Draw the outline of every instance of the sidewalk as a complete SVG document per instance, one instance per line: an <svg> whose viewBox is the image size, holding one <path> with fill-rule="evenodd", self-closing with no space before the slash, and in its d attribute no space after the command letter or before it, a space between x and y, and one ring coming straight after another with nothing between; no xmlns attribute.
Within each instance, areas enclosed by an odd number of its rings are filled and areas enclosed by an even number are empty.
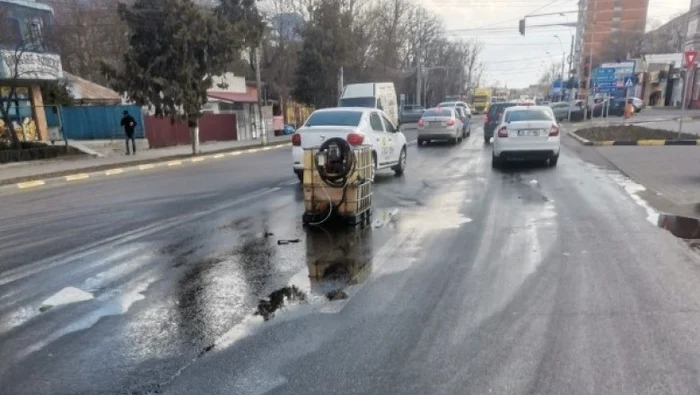
<svg viewBox="0 0 700 395"><path fill-rule="evenodd" d="M76 173L103 170L120 167L167 161L191 156L191 145L143 150L132 156L123 155L119 156L97 157L86 156L77 158L15 163L0 165L0 185L4 185L42 178L54 177ZM215 142L200 144L200 150L202 154L208 154L231 151L260 146L260 140L248 140L243 141ZM276 145L290 142L291 136L272 136L269 140L269 145Z"/></svg>
<svg viewBox="0 0 700 395"><path fill-rule="evenodd" d="M646 190L639 195L659 211L679 215L700 217L700 147L696 146L583 146L570 135L561 140L563 144L576 153L584 160L603 167L618 170L646 188ZM696 121L687 123L688 127L684 127L684 132L698 134L700 127L700 122ZM665 121L671 130L677 130L677 122ZM568 132L581 127L581 125L569 125Z"/></svg>

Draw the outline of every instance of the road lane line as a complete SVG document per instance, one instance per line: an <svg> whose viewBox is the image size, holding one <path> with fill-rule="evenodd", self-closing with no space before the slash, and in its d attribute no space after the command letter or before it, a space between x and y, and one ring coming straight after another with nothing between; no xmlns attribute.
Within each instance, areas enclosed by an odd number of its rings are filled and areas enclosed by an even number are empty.
<svg viewBox="0 0 700 395"><path fill-rule="evenodd" d="M167 162L167 166L171 167L174 166L178 166L182 164L182 161L170 161L172 162Z"/></svg>
<svg viewBox="0 0 700 395"><path fill-rule="evenodd" d="M105 172L105 175L109 176L110 175L120 174L124 172L124 170L122 169L113 169Z"/></svg>
<svg viewBox="0 0 700 395"><path fill-rule="evenodd" d="M144 170L151 169L155 167L155 165L151 164L144 164L146 165L141 165L139 166L139 170Z"/></svg>
<svg viewBox="0 0 700 395"><path fill-rule="evenodd" d="M236 152L232 152L228 155L234 156L237 156L242 154L242 152L240 151L234 151Z"/></svg>
<svg viewBox="0 0 700 395"><path fill-rule="evenodd" d="M34 187L45 185L45 181L43 180L34 180L36 181L32 181L20 183L16 184L19 189L22 189Z"/></svg>
<svg viewBox="0 0 700 395"><path fill-rule="evenodd" d="M259 151L260 150L256 148L254 149L249 149L244 152L250 153L254 153Z"/></svg>
<svg viewBox="0 0 700 395"><path fill-rule="evenodd" d="M195 158L192 158L191 161L192 162L194 163L203 161L207 158L205 157L199 157Z"/></svg>
<svg viewBox="0 0 700 395"><path fill-rule="evenodd" d="M85 179L89 178L89 174L83 173L79 174L71 175L65 177L65 180L68 181L73 181Z"/></svg>
<svg viewBox="0 0 700 395"><path fill-rule="evenodd" d="M225 157L224 156L224 154L217 154L212 157L216 159L217 159Z"/></svg>

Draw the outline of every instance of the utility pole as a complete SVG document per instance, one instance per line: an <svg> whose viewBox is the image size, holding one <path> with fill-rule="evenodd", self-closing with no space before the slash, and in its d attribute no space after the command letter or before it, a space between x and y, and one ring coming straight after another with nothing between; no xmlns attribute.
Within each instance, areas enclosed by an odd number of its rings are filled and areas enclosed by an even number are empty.
<svg viewBox="0 0 700 395"><path fill-rule="evenodd" d="M344 70L343 66L341 66L339 71L338 80L338 101L342 96L344 85Z"/></svg>
<svg viewBox="0 0 700 395"><path fill-rule="evenodd" d="M685 74L683 79L682 98L682 102L681 114L679 122L678 139L682 138L681 137L683 127L685 112L688 83L690 79L691 74L694 69L693 64L687 64L686 60L684 55L682 61L685 66ZM688 37L688 30L690 23L691 12L693 11L692 6L686 15L686 24L684 36L683 45L684 53L686 49Z"/></svg>
<svg viewBox="0 0 700 395"><path fill-rule="evenodd" d="M416 85L416 104L421 105L421 101L422 95L421 97L422 79L422 67L420 57L418 57Z"/></svg>
<svg viewBox="0 0 700 395"><path fill-rule="evenodd" d="M586 108L588 108L588 104L591 102L590 98L592 89L591 85L593 64L592 62L593 58L593 42L595 33L595 29L597 20L597 0L594 0L593 17L593 23L590 36L589 49L589 69L586 87L587 87L586 98ZM591 111L591 124L593 120L593 108Z"/></svg>
<svg viewBox="0 0 700 395"><path fill-rule="evenodd" d="M261 137L261 144L265 147L268 143L268 138L263 117L262 108L262 95L261 72L261 47L259 46L254 49L255 57L254 55L255 60L257 97L257 101L258 109L257 113L259 119L258 122L257 129Z"/></svg>

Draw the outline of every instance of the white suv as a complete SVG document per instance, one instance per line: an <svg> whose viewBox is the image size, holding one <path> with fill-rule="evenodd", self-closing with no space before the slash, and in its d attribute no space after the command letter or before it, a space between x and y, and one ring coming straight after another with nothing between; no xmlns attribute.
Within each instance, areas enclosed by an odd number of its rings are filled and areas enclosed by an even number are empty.
<svg viewBox="0 0 700 395"><path fill-rule="evenodd" d="M545 106L513 106L505 110L493 136L492 161L492 166L497 168L507 160L545 160L552 167L557 165L560 151L560 129L550 108Z"/></svg>
<svg viewBox="0 0 700 395"><path fill-rule="evenodd" d="M344 139L353 145L367 144L372 146L374 170L391 169L398 175L402 175L406 168L406 139L404 135L389 119L383 111L371 108L363 108L344 107L322 109L314 111L304 124L292 137L292 145L293 167L294 171L301 180L303 172L303 149L319 146L327 139L339 137Z"/></svg>

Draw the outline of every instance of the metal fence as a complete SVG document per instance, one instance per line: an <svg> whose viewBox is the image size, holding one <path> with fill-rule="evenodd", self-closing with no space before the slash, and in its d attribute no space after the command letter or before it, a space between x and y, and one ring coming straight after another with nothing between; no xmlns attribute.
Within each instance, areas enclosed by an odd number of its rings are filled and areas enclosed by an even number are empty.
<svg viewBox="0 0 700 395"><path fill-rule="evenodd" d="M138 124L135 133L135 138L144 138L144 120L140 106L134 105L118 105L114 106L45 106L44 110L49 131L53 128L60 128L67 139L80 140L107 140L122 139L124 135L124 129L120 124L123 111L128 111Z"/></svg>

